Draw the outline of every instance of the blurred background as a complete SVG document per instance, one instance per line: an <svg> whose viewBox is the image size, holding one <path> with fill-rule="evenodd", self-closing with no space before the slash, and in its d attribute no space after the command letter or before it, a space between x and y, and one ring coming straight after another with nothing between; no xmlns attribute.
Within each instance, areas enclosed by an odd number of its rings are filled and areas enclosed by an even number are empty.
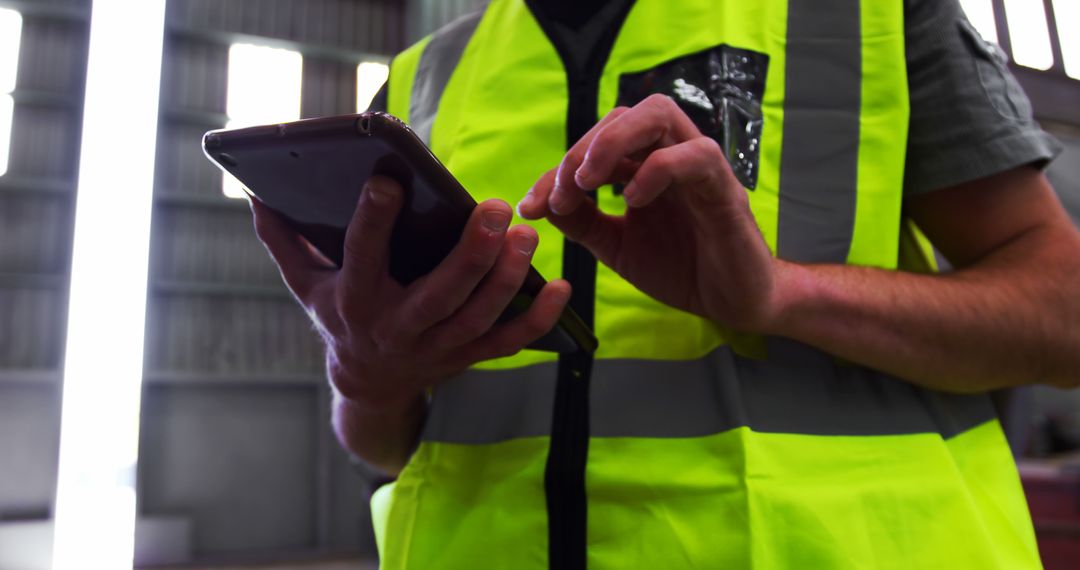
<svg viewBox="0 0 1080 570"><path fill-rule="evenodd" d="M339 449L328 426L329 396L324 377L322 350L303 312L295 305L251 229L248 206L201 153L201 135L210 129L363 111L385 79L389 57L439 26L486 3L481 0L167 0L153 195L139 449L135 565L141 567L375 568L376 557L367 504L372 475ZM0 0L0 570L49 567L58 469L63 369L91 7L90 0ZM1067 147L1050 169L1050 177L1074 219L1080 221L1080 3L1075 0L964 0L965 10L985 38L999 44L1033 103L1037 119ZM1066 568L1080 556L1080 393L1038 387L999 397L1012 446L1019 459L1047 568ZM100 415L109 415L109 402L100 402ZM115 117L116 128L123 131L124 117Z"/></svg>

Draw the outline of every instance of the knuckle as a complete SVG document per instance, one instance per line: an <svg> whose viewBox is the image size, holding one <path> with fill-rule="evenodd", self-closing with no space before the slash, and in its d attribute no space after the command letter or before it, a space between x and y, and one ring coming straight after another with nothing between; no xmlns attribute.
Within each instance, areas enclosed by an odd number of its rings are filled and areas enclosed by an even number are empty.
<svg viewBox="0 0 1080 570"><path fill-rule="evenodd" d="M527 267L515 267L506 269L500 272L492 278L495 290L502 294L515 293L521 286Z"/></svg>
<svg viewBox="0 0 1080 570"><path fill-rule="evenodd" d="M588 149L584 144L575 144L568 152L561 165L560 164L559 173L561 174L573 169L574 166L581 163L585 159Z"/></svg>
<svg viewBox="0 0 1080 570"><path fill-rule="evenodd" d="M375 266L381 263L380 256L375 252L368 248L360 247L355 240L347 240L344 246L343 253L344 258L354 267L370 267Z"/></svg>
<svg viewBox="0 0 1080 570"><path fill-rule="evenodd" d="M445 303L435 295L431 293L419 293L414 302L414 311L419 318L427 322L433 322L441 320L447 316L449 312L445 307Z"/></svg>
<svg viewBox="0 0 1080 570"><path fill-rule="evenodd" d="M668 96L660 93L655 93L646 98L643 102L647 106L659 111L669 111L676 105L672 99Z"/></svg>
<svg viewBox="0 0 1080 570"><path fill-rule="evenodd" d="M648 161L650 162L653 169L666 172L670 172L676 168L677 158L674 153L674 152L669 149L663 149L653 153Z"/></svg>
<svg viewBox="0 0 1080 570"><path fill-rule="evenodd" d="M612 129L604 128L598 132L588 150L588 158L594 162L605 160L614 142L616 142L616 136Z"/></svg>
<svg viewBox="0 0 1080 570"><path fill-rule="evenodd" d="M707 158L723 158L723 152L719 143L711 137L707 136L700 136L695 139L692 148L693 148Z"/></svg>
<svg viewBox="0 0 1080 570"><path fill-rule="evenodd" d="M486 273L491 267L494 260L494 255L489 246L484 248L471 251L463 257L463 270L470 275Z"/></svg>
<svg viewBox="0 0 1080 570"><path fill-rule="evenodd" d="M381 350L390 343L391 335L387 327L383 322L372 327L369 333L369 337L373 345L379 350Z"/></svg>
<svg viewBox="0 0 1080 570"><path fill-rule="evenodd" d="M523 333L530 341L540 337L547 332L548 327L547 324L546 319L539 315L534 314L528 316L522 324Z"/></svg>
<svg viewBox="0 0 1080 570"><path fill-rule="evenodd" d="M382 354L395 354L401 352L403 349L400 337L396 332L396 328L391 325L384 323L373 327L369 333L372 344L377 351Z"/></svg>
<svg viewBox="0 0 1080 570"><path fill-rule="evenodd" d="M458 325L457 332L460 337L470 339L479 337L486 333L489 327L488 323L476 317L470 317L462 320Z"/></svg>
<svg viewBox="0 0 1080 570"><path fill-rule="evenodd" d="M356 209L354 216L354 222L363 232L371 229L376 229L384 225L383 216L378 215L376 207L362 202Z"/></svg>
<svg viewBox="0 0 1080 570"><path fill-rule="evenodd" d="M661 106L666 104L665 101L669 98L662 94L658 93L654 93L645 98L643 101L644 104L652 106Z"/></svg>

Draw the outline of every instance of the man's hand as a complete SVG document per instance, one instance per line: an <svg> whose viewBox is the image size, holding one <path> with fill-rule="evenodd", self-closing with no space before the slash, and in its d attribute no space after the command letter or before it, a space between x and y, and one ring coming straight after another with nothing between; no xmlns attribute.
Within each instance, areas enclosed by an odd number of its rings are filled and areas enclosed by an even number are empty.
<svg viewBox="0 0 1080 570"><path fill-rule="evenodd" d="M906 201L906 211L957 267L951 274L925 275L845 265L801 265L772 258L753 220L746 196L716 144L702 134L669 98L654 95L631 109L615 109L574 146L557 169L544 175L517 207L524 218L546 218L645 293L665 303L740 330L793 338L840 357L937 390L971 392L1032 383L1080 386L1080 254L1080 233L1072 226L1041 172L1025 166ZM626 182L627 215L619 217L600 212L584 191L612 182Z"/></svg>
<svg viewBox="0 0 1080 570"><path fill-rule="evenodd" d="M703 135L670 98L655 94L631 109L619 108L611 112L570 150L559 167L543 176L521 202L517 209L524 218L536 219L546 217L572 240L582 243L600 260L644 292L669 305L742 330L762 331L778 313L782 299L777 281L783 272L782 263L772 257L755 223L745 190L734 176L717 142ZM596 204L586 198L586 191L611 183L626 183L624 195L628 208L625 216L615 217L599 211Z"/></svg>
<svg viewBox="0 0 1080 570"><path fill-rule="evenodd" d="M257 233L279 266L285 282L311 318L326 343L329 376L339 402L336 408L347 416L338 418L339 436L347 447L376 465L392 472L401 466L411 450L423 411L424 390L480 361L514 354L552 329L569 297L569 285L563 281L549 282L526 313L503 325L495 322L524 282L539 236L528 226L509 227L512 215L508 204L493 200L477 205L458 244L441 264L429 274L404 288L389 276L388 267L390 237L403 200L403 190L391 180L376 177L366 185L347 232L343 265L339 270L323 258L271 210L254 199L252 205ZM368 432L394 426L412 433L374 434Z"/></svg>

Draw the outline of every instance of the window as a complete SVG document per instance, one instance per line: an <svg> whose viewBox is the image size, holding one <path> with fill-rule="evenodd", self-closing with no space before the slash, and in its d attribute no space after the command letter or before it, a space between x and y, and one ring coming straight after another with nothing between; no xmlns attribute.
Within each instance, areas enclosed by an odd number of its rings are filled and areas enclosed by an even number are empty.
<svg viewBox="0 0 1080 570"><path fill-rule="evenodd" d="M357 99L357 113L366 111L370 106L375 96L383 85L387 80L389 75L389 67L383 63L373 62L363 62L357 66L357 83L356 87Z"/></svg>
<svg viewBox="0 0 1080 570"><path fill-rule="evenodd" d="M21 36L22 20L21 14L13 10L0 8L0 177L8 171L8 165L14 106L14 100L12 94L15 88Z"/></svg>
<svg viewBox="0 0 1080 570"><path fill-rule="evenodd" d="M1066 74L1075 79L1080 80L1080 33L1076 30L1067 29L1070 23L1075 27L1080 20L1080 3L1076 0L1054 0L1052 5L1054 10L1064 62L1064 67Z"/></svg>
<svg viewBox="0 0 1080 570"><path fill-rule="evenodd" d="M1014 60L1018 65L1041 70L1051 69L1054 62L1050 42L1046 15L1043 0L1005 0L1005 9Z"/></svg>
<svg viewBox="0 0 1080 570"><path fill-rule="evenodd" d="M992 0L961 0L962 7L968 19L985 41L993 43L998 43L998 39L996 25Z"/></svg>
<svg viewBox="0 0 1080 570"><path fill-rule="evenodd" d="M1004 0L1005 13L1013 60L1019 65L1040 70L1049 70L1055 65L1051 43L1048 14L1043 0ZM1080 22L1080 3L1075 0L1051 0L1063 61L1059 62L1067 75L1075 79L1080 79L1080 35L1068 30L1068 23ZM960 0L965 14L984 39L994 43L998 42L993 0Z"/></svg>
<svg viewBox="0 0 1080 570"><path fill-rule="evenodd" d="M293 121L300 118L302 67L302 56L297 52L288 50L248 44L233 44L230 49L229 57L226 112L228 117L227 128L238 128L263 124ZM223 193L230 198L243 198L244 194L242 187L236 179L226 173L223 179Z"/></svg>

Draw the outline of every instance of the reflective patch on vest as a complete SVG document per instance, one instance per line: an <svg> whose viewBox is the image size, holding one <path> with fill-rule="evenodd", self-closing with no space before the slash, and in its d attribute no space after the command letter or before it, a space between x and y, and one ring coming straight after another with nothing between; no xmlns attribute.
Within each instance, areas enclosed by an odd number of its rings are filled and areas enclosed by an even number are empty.
<svg viewBox="0 0 1080 570"><path fill-rule="evenodd" d="M834 358L812 347L784 339L770 339L770 360L745 359L725 346L700 359L685 361L607 359L595 361L590 388L590 435L596 437L685 438L710 436L743 426L758 432L824 436L877 436L936 434L947 440L997 417L987 394L953 394L929 390L867 368L835 362ZM549 362L511 370L470 370L437 386L433 392L421 440L471 445L490 444L522 438L549 436L553 430L551 410L555 400L556 363Z"/></svg>
<svg viewBox="0 0 1080 570"><path fill-rule="evenodd" d="M762 102L769 59L767 54L721 45L697 53L677 58L646 71L621 75L619 84L618 105L633 106L654 93L669 95L693 121L702 133L716 140L721 146L735 175L746 188L753 190L757 185L760 148L763 125Z"/></svg>
<svg viewBox="0 0 1080 570"><path fill-rule="evenodd" d="M431 133L443 94L485 12L481 10L463 16L434 33L422 53L412 91L409 114L410 127L425 144L432 145Z"/></svg>

